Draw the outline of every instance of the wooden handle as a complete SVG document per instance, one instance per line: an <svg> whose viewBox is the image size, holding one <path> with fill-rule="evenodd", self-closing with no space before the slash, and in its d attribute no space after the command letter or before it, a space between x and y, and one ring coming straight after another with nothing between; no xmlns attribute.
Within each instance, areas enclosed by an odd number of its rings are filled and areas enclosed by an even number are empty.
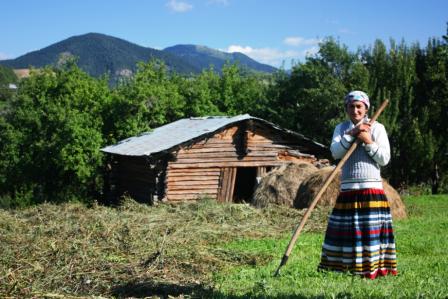
<svg viewBox="0 0 448 299"><path fill-rule="evenodd" d="M281 267L286 264L290 254L293 248L295 243L312 211L338 172L342 167L357 147L359 143L358 139L353 143L338 164L331 173L318 193L314 198L305 214L304 215L300 223L295 230L293 235L290 241L283 257L280 264L275 273L274 276L278 276ZM371 119L369 123L373 124L382 112L386 107L389 102L390 101L386 99L375 113Z"/></svg>

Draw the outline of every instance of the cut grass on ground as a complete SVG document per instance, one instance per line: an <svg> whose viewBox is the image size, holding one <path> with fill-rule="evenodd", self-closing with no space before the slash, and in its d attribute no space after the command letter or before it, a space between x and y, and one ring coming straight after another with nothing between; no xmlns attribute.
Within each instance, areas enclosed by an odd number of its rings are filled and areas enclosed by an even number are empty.
<svg viewBox="0 0 448 299"><path fill-rule="evenodd" d="M96 206L88 208L76 203L57 205L46 204L24 210L0 211L0 297L102 296L107 297L192 296L227 298L265 297L270 298L409 298L447 298L448 260L446 255L448 220L448 196L405 197L410 219L395 222L399 276L382 278L372 281L348 275L316 272L328 211L321 208L314 212L279 278L272 277L294 229L304 212L284 207L271 207L259 210L247 205L221 204L207 200L189 204L146 206L128 200L119 208Z"/></svg>

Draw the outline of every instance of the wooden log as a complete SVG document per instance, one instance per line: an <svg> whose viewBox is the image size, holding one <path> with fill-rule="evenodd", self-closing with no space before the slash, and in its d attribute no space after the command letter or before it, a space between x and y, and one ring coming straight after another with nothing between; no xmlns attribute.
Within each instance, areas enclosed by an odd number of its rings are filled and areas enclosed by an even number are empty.
<svg viewBox="0 0 448 299"><path fill-rule="evenodd" d="M219 173L213 172L189 172L183 173L177 172L179 173L171 173L166 176L166 180L169 179L175 180L177 179L190 178L193 180L199 180L203 177L211 177L216 178L214 177L219 177ZM180 170L178 169L169 169L169 171L174 170ZM188 169L190 168L186 168L185 170Z"/></svg>
<svg viewBox="0 0 448 299"><path fill-rule="evenodd" d="M217 181L219 180L205 180L203 181L177 181L167 182L167 186L172 187L188 187L193 188L191 189L198 188L204 186L208 186L217 187L219 182Z"/></svg>
<svg viewBox="0 0 448 299"><path fill-rule="evenodd" d="M180 158L175 161L171 162L171 164L179 164L188 163L193 164L198 163L196 164L211 162L211 160L214 162L232 162L236 160L235 158L231 157L217 157L212 159L203 158L205 159L193 158ZM273 161L277 160L277 156L262 156L256 157L248 156L244 156L243 158L238 161Z"/></svg>
<svg viewBox="0 0 448 299"><path fill-rule="evenodd" d="M168 174L188 174L203 173L205 172L210 173L215 173L219 174L220 172L220 168L217 167L207 168L208 167L198 168L193 167L189 169L179 170L174 169L169 172Z"/></svg>
<svg viewBox="0 0 448 299"><path fill-rule="evenodd" d="M279 156L279 159L283 161L287 161L295 163L307 162L310 163L317 161L317 159L312 157L297 157L285 155L281 155L283 156Z"/></svg>
<svg viewBox="0 0 448 299"><path fill-rule="evenodd" d="M282 150L287 149L291 149L291 147L286 145L267 143L248 143L247 149L257 150L274 149L278 149Z"/></svg>
<svg viewBox="0 0 448 299"><path fill-rule="evenodd" d="M236 174L237 169L235 168L229 167L231 168L223 168L220 181L220 186L219 190L218 197L217 197L220 202L225 202L232 201L234 187Z"/></svg>
<svg viewBox="0 0 448 299"><path fill-rule="evenodd" d="M199 181L210 180L218 181L219 179L219 175L215 175L211 176L210 175L198 176L200 175L194 176L187 175L183 176L176 176L178 177L168 176L165 180L165 182L178 182L183 181L192 182Z"/></svg>
<svg viewBox="0 0 448 299"><path fill-rule="evenodd" d="M221 200L222 202L226 202L228 198L228 194L230 189L232 171L232 168L225 168L223 171L222 190Z"/></svg>
<svg viewBox="0 0 448 299"><path fill-rule="evenodd" d="M203 172L204 173L196 172L185 172L183 173L180 172L176 173L171 173L166 177L169 179L174 179L172 180L186 178L191 178L194 180L201 180L201 178L206 177L219 177L219 173L215 173Z"/></svg>
<svg viewBox="0 0 448 299"><path fill-rule="evenodd" d="M185 194L181 195L171 194L172 195L167 195L167 200L171 202L180 202L186 200L193 201L202 198L206 197L212 199L216 199L216 195L212 194Z"/></svg>
<svg viewBox="0 0 448 299"><path fill-rule="evenodd" d="M235 184L236 178L237 168L231 168L231 179L229 189L229 193L228 191L226 201L228 202L232 202L233 200L233 196Z"/></svg>
<svg viewBox="0 0 448 299"><path fill-rule="evenodd" d="M168 190L167 193L167 197L168 195L181 194L217 194L217 189L203 189L199 190L194 190L194 193L193 191L185 190Z"/></svg>
<svg viewBox="0 0 448 299"><path fill-rule="evenodd" d="M218 189L218 184L210 184L206 185L197 185L193 186L183 185L171 185L167 186L167 188L169 191L170 194L172 191L181 191L181 190L185 191L198 192L202 192L202 190L209 190Z"/></svg>
<svg viewBox="0 0 448 299"><path fill-rule="evenodd" d="M168 166L169 172L173 169L186 169L194 167L196 168L205 167L215 166L220 167L248 167L269 166L274 167L283 165L286 162L278 160L276 161L252 161L248 162L244 161L224 162L216 162L190 163L173 163Z"/></svg>
<svg viewBox="0 0 448 299"><path fill-rule="evenodd" d="M223 145L228 144L234 145L238 143L239 138L225 139L212 138L210 139L209 139L198 141L193 144L183 146L182 149L198 148L202 148L206 146L214 147L218 147Z"/></svg>
<svg viewBox="0 0 448 299"><path fill-rule="evenodd" d="M228 151L230 152L210 153L191 153L185 154L187 153L178 154L177 156L177 160L181 159L208 158L213 158L213 159L217 157L222 158L231 158L235 159L239 156L237 152L235 151ZM275 157L278 155L278 151L249 151L245 157Z"/></svg>
<svg viewBox="0 0 448 299"><path fill-rule="evenodd" d="M229 146L217 147L207 147L199 148L187 149L183 149L178 152L178 156L180 154L199 153L206 153L229 152L233 152L235 151L235 147L234 146L229 144Z"/></svg>

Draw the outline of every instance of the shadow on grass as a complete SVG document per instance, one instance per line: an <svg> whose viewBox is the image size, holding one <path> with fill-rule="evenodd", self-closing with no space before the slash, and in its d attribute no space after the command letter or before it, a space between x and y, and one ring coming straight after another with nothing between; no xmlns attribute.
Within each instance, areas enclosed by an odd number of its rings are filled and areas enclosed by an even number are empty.
<svg viewBox="0 0 448 299"><path fill-rule="evenodd" d="M163 298L173 297L177 297L183 295L188 295L194 298L201 298L213 293L212 291L199 284L179 284L164 282L149 281L145 282L131 282L113 287L111 290L112 295L119 298L127 298L131 297L136 298L141 298L153 296L157 296Z"/></svg>
<svg viewBox="0 0 448 299"><path fill-rule="evenodd" d="M131 282L113 287L111 291L113 296L119 298L145 298L155 296L161 298L170 298L177 297L184 298L184 296L188 296L188 298L227 298L232 299L255 298L278 299L313 299L324 298L324 296L311 296L311 297L300 295L278 295L274 296L265 294L253 294L249 289L247 294L239 295L226 295L209 287L198 284L179 284L163 282L147 281L149 282ZM349 299L354 298L352 294L346 292L342 292L334 295L333 298L343 299Z"/></svg>

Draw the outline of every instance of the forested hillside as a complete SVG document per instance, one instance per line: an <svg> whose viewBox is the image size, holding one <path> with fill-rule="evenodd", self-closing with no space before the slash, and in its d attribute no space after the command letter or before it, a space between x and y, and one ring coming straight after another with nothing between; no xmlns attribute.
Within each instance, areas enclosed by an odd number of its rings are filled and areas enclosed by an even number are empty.
<svg viewBox="0 0 448 299"><path fill-rule="evenodd" d="M221 74L209 69L195 76L186 77L172 71L161 61L140 63L134 76L112 88L105 79L92 78L69 59L59 67L49 67L33 71L30 77L20 81L18 91L8 99L8 109L0 113L0 205L5 206L22 206L47 201L55 202L76 199L87 201L101 198L103 169L106 157L99 151L101 147L184 117L210 115L233 115L246 113L266 119L328 145L335 125L344 118L343 96L351 89L365 90L370 96L373 110L387 97L392 102L380 118L389 133L392 149L392 161L383 173L394 186L401 189L419 185L432 187L434 193L448 191L448 130L444 120L448 119L448 40L446 36L439 39L431 39L425 46L391 42L387 47L380 39L370 47L353 52L330 37L321 43L319 52L293 68L291 74L279 71L269 76L243 72L237 65L225 65Z"/></svg>
<svg viewBox="0 0 448 299"><path fill-rule="evenodd" d="M152 59L156 59L163 60L167 66L177 72L182 73L198 72L199 69L178 57L169 53L154 49L140 46L118 38L96 33L90 33L84 35L74 36L39 50L28 53L15 59L0 61L1 64L15 68L27 68L31 67L40 68L48 65L55 66L64 64L65 60L74 57L77 61L79 67L93 77L98 77L102 75L108 75L113 78L135 71L136 64L140 61L148 61Z"/></svg>
<svg viewBox="0 0 448 299"><path fill-rule="evenodd" d="M0 64L18 69L31 67L40 68L47 66L58 66L64 64L67 59L76 59L78 67L92 76L97 78L103 75L108 75L113 84L123 78L127 78L134 73L138 62L147 62L153 59L161 60L169 70L181 74L198 74L212 65L219 73L226 62L236 63L250 71L271 73L275 71L274 67L262 64L240 53L226 53L201 46L176 46L161 50L140 46L122 39L98 33L89 33L84 35L74 36L39 50L31 52L14 59L0 61Z"/></svg>

